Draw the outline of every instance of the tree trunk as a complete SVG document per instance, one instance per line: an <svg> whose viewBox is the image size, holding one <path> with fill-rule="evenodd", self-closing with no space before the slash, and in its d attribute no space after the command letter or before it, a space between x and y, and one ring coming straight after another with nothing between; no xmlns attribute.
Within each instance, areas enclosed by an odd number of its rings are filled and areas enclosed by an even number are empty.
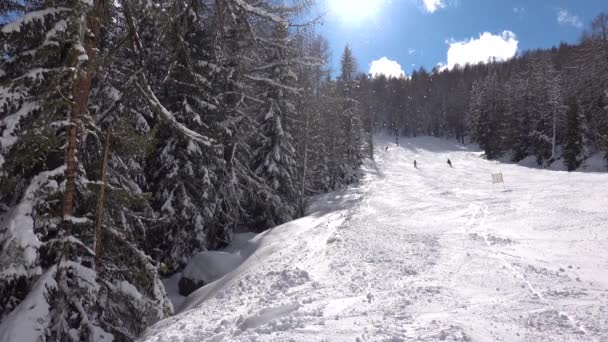
<svg viewBox="0 0 608 342"><path fill-rule="evenodd" d="M85 52L88 58L83 71L77 77L72 88L72 105L69 120L70 124L67 133L66 168L65 174L66 180L63 202L63 217L64 223L68 225L73 212L75 192L76 188L75 181L76 177L77 165L76 157L79 131L78 130L79 122L82 115L87 112L89 94L91 81L95 72L97 52L98 40L100 28L100 20L99 16L103 13L104 0L95 0L93 10L88 13L85 28L81 30L85 36L83 40Z"/></svg>
<svg viewBox="0 0 608 342"><path fill-rule="evenodd" d="M103 155L101 165L101 171L100 180L101 182L98 197L96 220L96 224L95 253L95 258L96 268L99 269L101 261L103 230L103 222L105 199L105 194L107 169L111 131L109 128L106 132L105 142L103 149Z"/></svg>

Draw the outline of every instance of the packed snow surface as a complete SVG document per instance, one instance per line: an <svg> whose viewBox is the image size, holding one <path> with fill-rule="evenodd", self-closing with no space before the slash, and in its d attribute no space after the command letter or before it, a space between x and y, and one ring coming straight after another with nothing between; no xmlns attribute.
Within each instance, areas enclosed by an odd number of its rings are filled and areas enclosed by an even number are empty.
<svg viewBox="0 0 608 342"><path fill-rule="evenodd" d="M343 191L315 198L309 216L293 221L251 238L244 248L251 249L246 260L232 272L195 292L185 300L180 313L153 326L144 334L143 341L596 341L608 341L608 173L572 173L535 169L484 160L478 150L431 137L401 140L401 147L382 139L376 141L376 164L367 164L365 178L357 185ZM491 173L503 172L505 184L491 184ZM447 158L451 158L454 168L447 166ZM412 167L415 159L419 169Z"/></svg>

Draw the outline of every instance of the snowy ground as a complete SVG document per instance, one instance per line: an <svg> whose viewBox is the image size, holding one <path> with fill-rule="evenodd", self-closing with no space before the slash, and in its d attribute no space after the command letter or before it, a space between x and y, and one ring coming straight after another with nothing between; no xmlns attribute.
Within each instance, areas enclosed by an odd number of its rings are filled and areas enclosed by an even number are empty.
<svg viewBox="0 0 608 342"><path fill-rule="evenodd" d="M370 167L363 181L355 187L316 199L309 216L283 225L240 244L250 255L239 268L221 279L199 290L185 300L181 313L150 328L142 340L149 341L561 341L608 341L608 174L547 171L482 160L478 152L445 140L429 138L403 140L400 148L391 143L388 152L383 151L388 142L377 141L377 168ZM504 172L506 188L490 184L491 172ZM446 163L449 156L455 167L451 170ZM412 168L413 158L418 161L419 169Z"/></svg>

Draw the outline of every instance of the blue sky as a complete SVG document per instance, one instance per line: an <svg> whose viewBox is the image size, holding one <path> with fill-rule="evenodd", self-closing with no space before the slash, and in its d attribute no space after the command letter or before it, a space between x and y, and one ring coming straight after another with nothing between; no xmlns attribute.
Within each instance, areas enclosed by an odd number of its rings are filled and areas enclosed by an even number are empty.
<svg viewBox="0 0 608 342"><path fill-rule="evenodd" d="M326 14L320 33L329 40L332 51L332 68L337 72L339 57L345 44L350 44L358 61L360 71L368 72L373 61L387 58L373 64L377 72L394 72L400 68L390 61L396 61L407 74L421 66L429 70L439 63L452 65L482 59L486 60L488 55L495 55L498 59L507 58L520 51L538 48L547 48L563 42L576 42L591 20L601 11L608 11L608 2L604 0L543 0L511 1L487 0L318 0L319 5Z"/></svg>

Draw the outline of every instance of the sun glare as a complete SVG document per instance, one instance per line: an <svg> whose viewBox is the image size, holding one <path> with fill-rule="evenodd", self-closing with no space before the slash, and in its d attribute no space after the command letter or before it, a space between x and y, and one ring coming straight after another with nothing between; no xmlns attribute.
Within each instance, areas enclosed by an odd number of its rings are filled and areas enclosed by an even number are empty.
<svg viewBox="0 0 608 342"><path fill-rule="evenodd" d="M337 17L342 21L346 23L360 23L372 19L376 17L381 8L382 4L387 0L327 0L328 11L332 15Z"/></svg>

